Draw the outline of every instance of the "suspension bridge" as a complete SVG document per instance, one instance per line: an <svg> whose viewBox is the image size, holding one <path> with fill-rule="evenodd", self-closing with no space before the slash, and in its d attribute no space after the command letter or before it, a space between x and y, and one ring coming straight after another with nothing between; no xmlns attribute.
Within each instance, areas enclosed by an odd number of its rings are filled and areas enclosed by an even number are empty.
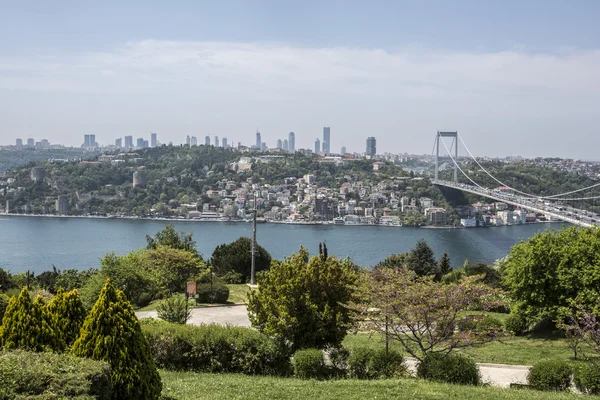
<svg viewBox="0 0 600 400"><path fill-rule="evenodd" d="M528 193L514 188L504 183L498 179L482 166L478 159L473 155L457 132L438 132L434 143L435 157L435 172L433 184L442 187L454 189L487 198L510 205L516 208L542 215L551 220L558 220L585 227L600 226L600 214L573 206L586 201L600 199L598 195L587 196L579 194L600 186L600 182L586 187L562 193L544 196ZM477 167L500 186L495 188L489 188L479 184L461 168L458 153L459 140L468 155L467 159L474 162ZM440 173L449 165L453 168L453 180L440 179ZM466 182L459 182L459 172L466 178ZM440 144L442 144L445 152L440 155ZM450 149L444 139L451 140Z"/></svg>

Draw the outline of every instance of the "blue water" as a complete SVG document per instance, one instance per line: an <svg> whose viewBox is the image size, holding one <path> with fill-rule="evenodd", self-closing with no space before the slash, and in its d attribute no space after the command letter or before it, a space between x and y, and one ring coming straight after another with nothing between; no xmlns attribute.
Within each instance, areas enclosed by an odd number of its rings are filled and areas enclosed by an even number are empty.
<svg viewBox="0 0 600 400"><path fill-rule="evenodd" d="M371 226L337 226L258 224L257 242L267 249L274 258L282 258L298 250L301 244L312 253L318 252L318 242L326 241L329 253L341 257L348 257L358 265L371 266L393 253L405 252L413 247L418 239L423 238L430 244L438 258L446 251L449 255L453 266L461 266L464 261L493 263L496 259L506 256L511 247L521 239L529 238L538 231L562 225L546 223L529 225L468 229L425 229ZM146 245L145 236L163 229L165 222L142 220L19 217L1 216L0 221L0 266L15 273L30 270L37 273L49 269L54 265L59 269L99 267L99 257L111 251L121 255ZM178 231L193 232L199 251L208 259L217 245L234 241L241 236L252 236L251 224L243 223L199 222L173 222Z"/></svg>

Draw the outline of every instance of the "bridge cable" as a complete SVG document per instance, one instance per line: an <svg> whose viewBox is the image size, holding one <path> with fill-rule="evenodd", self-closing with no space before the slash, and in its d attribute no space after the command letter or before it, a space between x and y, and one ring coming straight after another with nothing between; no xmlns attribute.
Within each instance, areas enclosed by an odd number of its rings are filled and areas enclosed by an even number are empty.
<svg viewBox="0 0 600 400"><path fill-rule="evenodd" d="M449 156L456 166L465 177L475 185L480 188L484 190L488 190L487 189L478 184L467 175L458 164L451 154L443 139L441 137L437 140L441 140L441 141Z"/></svg>

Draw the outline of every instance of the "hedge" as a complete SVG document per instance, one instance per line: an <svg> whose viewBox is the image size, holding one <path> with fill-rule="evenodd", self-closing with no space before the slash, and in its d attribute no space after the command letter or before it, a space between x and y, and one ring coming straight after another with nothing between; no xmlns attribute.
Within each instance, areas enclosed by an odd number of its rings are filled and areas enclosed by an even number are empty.
<svg viewBox="0 0 600 400"><path fill-rule="evenodd" d="M111 372L108 363L74 356L66 354L29 352L21 350L0 352L0 398L4 399L25 398L52 399L66 398L73 399L95 399L106 400L111 399Z"/></svg>
<svg viewBox="0 0 600 400"><path fill-rule="evenodd" d="M481 379L475 362L471 359L465 356L458 354L447 354L445 355L433 353L426 356L419 364L417 368L417 377L439 382L458 384L478 385Z"/></svg>
<svg viewBox="0 0 600 400"><path fill-rule="evenodd" d="M571 366L565 362L548 360L549 361L541 361L535 364L529 372L527 377L529 385L533 388L538 390L555 391L565 391L571 386L571 377L573 370Z"/></svg>
<svg viewBox="0 0 600 400"><path fill-rule="evenodd" d="M295 376L302 379L326 379L330 376L329 371L325 363L323 351L319 349L302 349L295 352L292 362Z"/></svg>

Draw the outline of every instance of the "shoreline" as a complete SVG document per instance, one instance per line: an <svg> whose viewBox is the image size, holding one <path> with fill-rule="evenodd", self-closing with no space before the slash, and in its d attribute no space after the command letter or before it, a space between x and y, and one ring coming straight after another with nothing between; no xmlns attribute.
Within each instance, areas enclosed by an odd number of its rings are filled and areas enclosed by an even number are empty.
<svg viewBox="0 0 600 400"><path fill-rule="evenodd" d="M440 229L444 230L489 228L518 226L539 224L552 223L559 223L568 224L568 222L560 221L539 221L522 224L492 225L472 227L444 225L446 226L425 225L416 227L414 226L394 225L380 224L363 224L359 223L347 224L336 224L331 221L301 222L273 221L261 221L257 224L264 224L312 226L331 226L354 227L378 227L401 228L424 229ZM85 215L87 216L42 214L12 214L1 213L0 217L44 218L71 219L113 220L155 221L198 223L250 223L253 221L238 219L233 220L205 219L198 219L154 217L143 217L127 216L115 217L95 216Z"/></svg>

